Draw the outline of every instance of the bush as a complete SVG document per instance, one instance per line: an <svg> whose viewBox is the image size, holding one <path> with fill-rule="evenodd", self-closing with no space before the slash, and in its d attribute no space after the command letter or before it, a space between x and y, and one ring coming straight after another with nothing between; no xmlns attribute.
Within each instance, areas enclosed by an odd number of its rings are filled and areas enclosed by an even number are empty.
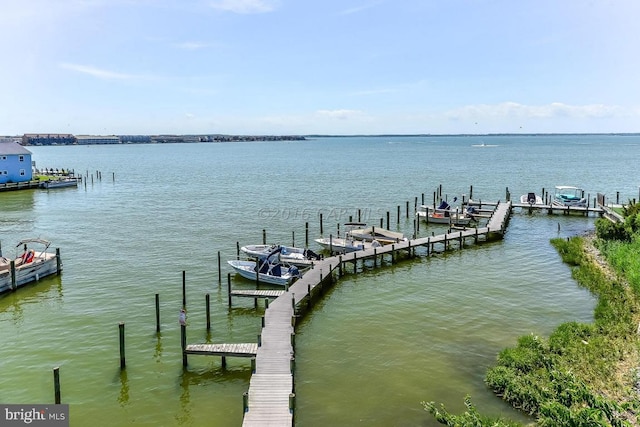
<svg viewBox="0 0 640 427"><path fill-rule="evenodd" d="M596 234L598 238L606 240L610 240L629 241L631 238L630 234L628 233L624 223L615 223L605 218L600 218L595 221Z"/></svg>

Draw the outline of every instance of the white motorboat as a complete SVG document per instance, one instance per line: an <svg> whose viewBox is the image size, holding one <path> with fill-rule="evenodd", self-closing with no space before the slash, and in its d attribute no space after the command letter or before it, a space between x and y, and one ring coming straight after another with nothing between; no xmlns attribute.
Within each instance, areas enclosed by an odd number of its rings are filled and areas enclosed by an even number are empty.
<svg viewBox="0 0 640 427"><path fill-rule="evenodd" d="M238 274L247 279L264 283L286 286L292 283L298 278L302 276L300 270L294 265L287 265L277 261L277 257L283 247L279 246L265 256L260 256L256 261L230 260L228 262Z"/></svg>
<svg viewBox="0 0 640 427"><path fill-rule="evenodd" d="M317 243L332 254L342 254L362 250L383 246L378 240L360 240L354 237L354 232L364 228L367 224L351 222L349 223L345 223L346 233L344 238L331 236L315 239Z"/></svg>
<svg viewBox="0 0 640 427"><path fill-rule="evenodd" d="M533 192L528 192L530 193L525 194L520 197L520 203L523 204L527 204L532 206L537 205L544 205L544 202L541 196L538 195Z"/></svg>
<svg viewBox="0 0 640 427"><path fill-rule="evenodd" d="M260 283L265 283L284 286L288 285L301 276L300 272L296 266L285 267L279 263L260 263L259 261L239 260L229 260L228 264L232 266L237 273L246 279L255 281L257 279ZM261 265L260 272L256 272L256 264Z"/></svg>
<svg viewBox="0 0 640 427"><path fill-rule="evenodd" d="M556 206L571 207L587 207L587 200L584 196L584 192L581 188L572 186L556 186L553 199L552 204Z"/></svg>
<svg viewBox="0 0 640 427"><path fill-rule="evenodd" d="M26 239L19 242L16 247L18 252L13 259L0 256L0 293L9 291L34 281L37 281L46 276L58 273L62 269L62 265L59 261L56 253L47 252L51 242L41 239Z"/></svg>
<svg viewBox="0 0 640 427"><path fill-rule="evenodd" d="M377 240L371 241L357 240L353 238L339 238L327 237L314 240L326 250L333 254L341 254L383 246Z"/></svg>
<svg viewBox="0 0 640 427"><path fill-rule="evenodd" d="M267 256L279 247L281 249L278 255L280 261L289 264L295 265L299 267L309 267L313 262L321 259L321 256L309 249L288 246L276 245L247 245L240 248L241 251L251 258L269 257Z"/></svg>
<svg viewBox="0 0 640 427"><path fill-rule="evenodd" d="M471 211L467 211L456 208L452 208L444 199L437 208L435 208L425 205L421 205L415 215L420 219L424 219L427 223L444 224L459 226L465 226L476 220Z"/></svg>
<svg viewBox="0 0 640 427"><path fill-rule="evenodd" d="M371 242L375 240L384 245L401 242L407 240L403 233L391 231L390 230L379 227L370 226L370 227L352 229L347 233L348 237L358 240L369 241Z"/></svg>

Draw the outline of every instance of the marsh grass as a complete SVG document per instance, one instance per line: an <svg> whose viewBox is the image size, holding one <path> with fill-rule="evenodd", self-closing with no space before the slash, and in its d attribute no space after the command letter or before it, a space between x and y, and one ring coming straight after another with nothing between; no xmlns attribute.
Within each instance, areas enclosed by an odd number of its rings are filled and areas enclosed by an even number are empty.
<svg viewBox="0 0 640 427"><path fill-rule="evenodd" d="M640 328L640 236L635 225L640 223L639 207L635 206L630 212L633 219L626 222L627 239L617 240L598 239L591 237L576 237L569 239L555 239L551 241L565 263L571 266L572 276L578 284L590 290L598 299L592 324L569 322L561 325L547 338L531 335L519 337L516 347L504 349L498 356L496 365L487 372L485 382L495 393L513 406L531 415L539 426L627 426L638 425L639 396ZM458 416L447 413L443 407L438 407L432 402L422 404L440 423L452 426L508 426L517 425L507 420L483 418L466 398L467 412ZM610 231L609 224L601 223L596 228Z"/></svg>

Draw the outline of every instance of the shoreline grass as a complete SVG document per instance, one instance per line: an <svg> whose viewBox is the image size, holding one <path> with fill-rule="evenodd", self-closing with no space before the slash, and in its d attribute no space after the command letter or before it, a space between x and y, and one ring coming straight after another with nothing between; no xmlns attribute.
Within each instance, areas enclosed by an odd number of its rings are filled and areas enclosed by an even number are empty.
<svg viewBox="0 0 640 427"><path fill-rule="evenodd" d="M589 289L598 299L593 323L568 322L561 325L547 338L531 335L519 337L516 347L505 348L498 356L496 365L488 370L484 381L494 393L518 409L532 416L536 424L542 426L629 426L638 425L640 381L640 235L635 224L640 224L640 208L636 206L623 224L612 227L605 218L596 221L597 236L575 237L568 239L552 239L552 243L562 258L571 268L573 277L579 285ZM449 414L442 405L438 406L433 402L422 402L424 408L442 424L453 426L512 426L520 424L500 418L491 418L481 415L471 403L471 397L464 399L468 410L462 415Z"/></svg>

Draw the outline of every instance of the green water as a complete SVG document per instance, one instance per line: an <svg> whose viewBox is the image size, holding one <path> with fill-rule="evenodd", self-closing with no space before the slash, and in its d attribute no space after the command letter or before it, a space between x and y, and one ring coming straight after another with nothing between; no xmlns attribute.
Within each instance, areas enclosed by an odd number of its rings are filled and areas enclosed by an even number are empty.
<svg viewBox="0 0 640 427"><path fill-rule="evenodd" d="M223 370L219 358L190 356L188 369L182 368L178 316L181 303L182 271L186 271L189 342L256 342L264 306L255 309L251 301L236 300L229 310L226 296L227 259L235 258L237 244L261 243L264 228L269 242L305 244L305 223L309 223L310 241L319 236L319 213L323 214L326 235L360 209L366 222L377 223L390 211L393 228L410 234L413 220L405 218L405 203L425 194L428 204L439 183L448 196L467 194L472 185L474 199L503 200L508 186L513 197L561 184L582 186L594 197L597 191L625 199L637 196L640 137L563 137L385 138L331 138L299 142L51 147L30 147L38 166L72 168L88 177L80 188L0 193L0 238L4 255L12 254L14 242L26 237L42 236L61 249L64 273L0 297L1 378L0 403L53 403L53 367L60 367L62 401L70 405L71 425L230 426L242 423L242 393L247 390L251 374L249 360L229 358ZM419 402L439 401L455 412L463 410L467 393L481 411L526 420L486 389L482 377L501 349L514 344L520 334L547 334L563 321L591 321L594 298L575 284L548 240L592 230L594 218L515 213L504 240L347 276L339 282L305 318L296 330L296 424L301 426L352 425L436 426ZM125 321L127 369L119 370L118 324ZM156 335L154 294L160 294L162 332ZM205 296L211 295L212 330L206 331ZM232 286L249 288L253 285L235 277ZM218 251L222 260L222 283L218 283ZM422 225L423 236L440 230ZM402 217L396 226L396 206L402 207ZM489 148L471 147L482 142L498 146Z"/></svg>

